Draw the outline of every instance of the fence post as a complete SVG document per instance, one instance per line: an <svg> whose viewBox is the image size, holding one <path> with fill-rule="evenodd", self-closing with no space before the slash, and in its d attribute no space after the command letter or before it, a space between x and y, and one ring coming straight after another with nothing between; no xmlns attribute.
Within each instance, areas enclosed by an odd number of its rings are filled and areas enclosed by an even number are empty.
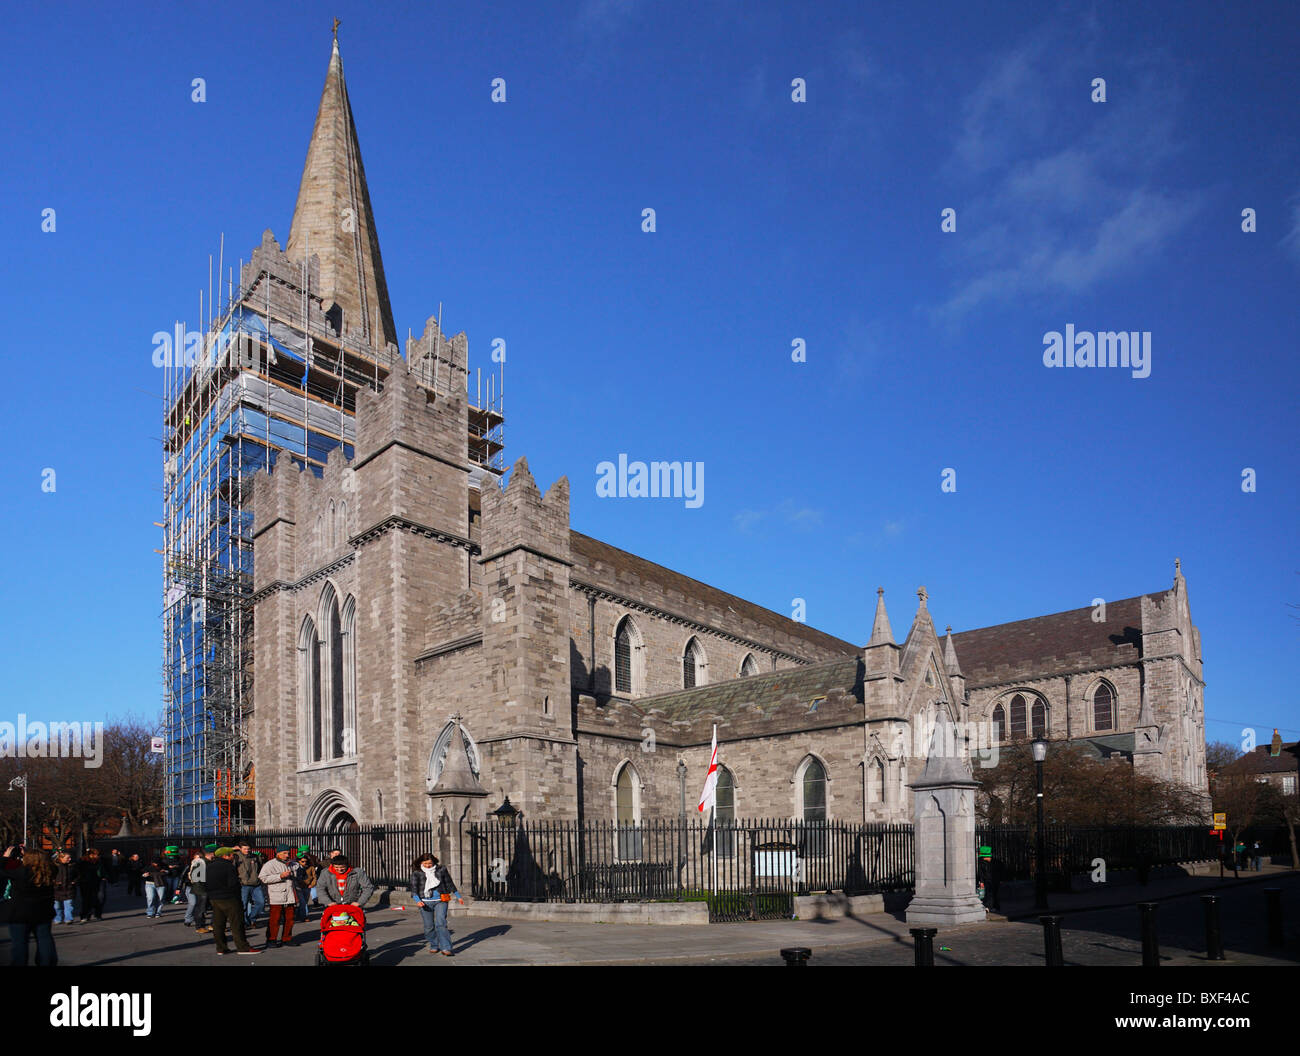
<svg viewBox="0 0 1300 1056"><path fill-rule="evenodd" d="M1156 913L1159 903L1147 902L1138 904L1141 916L1142 954L1144 967L1154 967L1159 965L1159 958L1158 939L1156 927Z"/></svg>
<svg viewBox="0 0 1300 1056"><path fill-rule="evenodd" d="M1046 966L1063 966L1064 962L1061 942L1060 923L1061 919L1060 915L1044 915L1039 918L1043 928Z"/></svg>
<svg viewBox="0 0 1300 1056"><path fill-rule="evenodd" d="M1205 895L1200 898L1204 908L1207 959L1214 960L1225 960L1222 944L1217 896L1212 895Z"/></svg>
<svg viewBox="0 0 1300 1056"><path fill-rule="evenodd" d="M1267 902L1267 919L1268 945L1272 947L1280 947L1284 945L1283 919L1281 901L1281 888L1271 887L1264 889Z"/></svg>
<svg viewBox="0 0 1300 1056"><path fill-rule="evenodd" d="M909 930L914 939L914 966L934 966L933 939L937 932L936 928L914 928Z"/></svg>

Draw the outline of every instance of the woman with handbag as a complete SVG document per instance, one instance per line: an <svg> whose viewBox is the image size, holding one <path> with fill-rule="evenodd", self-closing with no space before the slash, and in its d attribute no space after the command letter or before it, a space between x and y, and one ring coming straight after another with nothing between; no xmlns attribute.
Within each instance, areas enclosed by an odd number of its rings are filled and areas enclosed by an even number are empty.
<svg viewBox="0 0 1300 1056"><path fill-rule="evenodd" d="M461 905L465 905L448 870L440 864L436 856L426 853L413 862L410 884L410 891L419 906L424 926L424 934L428 952L451 957L453 953L447 922L450 900L454 895Z"/></svg>

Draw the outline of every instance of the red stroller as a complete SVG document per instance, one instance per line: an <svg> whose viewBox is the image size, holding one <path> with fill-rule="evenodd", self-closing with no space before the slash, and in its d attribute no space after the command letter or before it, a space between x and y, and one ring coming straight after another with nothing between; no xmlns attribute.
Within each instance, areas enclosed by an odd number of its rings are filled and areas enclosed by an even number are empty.
<svg viewBox="0 0 1300 1056"><path fill-rule="evenodd" d="M358 905L334 904L324 910L321 920L321 935L316 956L316 965L369 965L369 953L365 943L365 914Z"/></svg>

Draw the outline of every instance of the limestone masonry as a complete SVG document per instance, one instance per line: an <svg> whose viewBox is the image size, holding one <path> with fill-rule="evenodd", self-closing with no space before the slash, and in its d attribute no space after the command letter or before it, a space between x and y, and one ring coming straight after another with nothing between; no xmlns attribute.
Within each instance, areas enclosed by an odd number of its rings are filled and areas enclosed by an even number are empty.
<svg viewBox="0 0 1300 1056"><path fill-rule="evenodd" d="M477 450L464 335L445 339L433 320L400 357L360 152L336 46L307 156L290 238L283 253L268 233L242 275L250 303L283 301L285 315L310 302L309 330L372 353L376 382L356 377L352 455L335 446L317 473L283 456L256 477L253 492L253 702L249 738L257 774L257 828L482 819L506 798L530 818L636 821L679 812L678 759L685 759L689 808L703 780L713 725L721 745L720 809L733 815L910 821L935 716L998 745L1040 734L1202 790L1206 787L1201 646L1180 568L1168 590L1108 604L1103 622L1088 608L959 633L938 634L923 587L904 639L897 641L879 591L866 644L843 641L572 530L567 478L540 487L520 457L503 480Z"/></svg>

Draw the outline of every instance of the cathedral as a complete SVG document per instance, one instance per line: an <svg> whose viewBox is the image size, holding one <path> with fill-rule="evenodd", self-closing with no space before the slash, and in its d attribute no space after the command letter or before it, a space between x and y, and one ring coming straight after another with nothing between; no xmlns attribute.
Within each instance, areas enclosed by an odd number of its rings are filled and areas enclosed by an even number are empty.
<svg viewBox="0 0 1300 1056"><path fill-rule="evenodd" d="M637 822L694 810L715 726L719 745L718 813L725 817L910 821L909 780L920 774L937 708L964 730L973 765L983 765L997 746L1040 735L1202 790L1206 784L1201 644L1179 566L1170 588L1122 601L973 630L938 633L925 587L918 589L905 634L896 634L881 590L863 606L861 641L836 638L577 531L570 524L568 478L538 484L523 457L500 462L499 412L473 391L465 334L445 337L434 318L399 352L367 182L336 40L285 248L268 231L238 276L242 333L253 335L245 373L302 386L299 401L320 402L334 446L268 460L252 480L252 705L247 722L259 830L485 819L507 802L530 819Z"/></svg>

